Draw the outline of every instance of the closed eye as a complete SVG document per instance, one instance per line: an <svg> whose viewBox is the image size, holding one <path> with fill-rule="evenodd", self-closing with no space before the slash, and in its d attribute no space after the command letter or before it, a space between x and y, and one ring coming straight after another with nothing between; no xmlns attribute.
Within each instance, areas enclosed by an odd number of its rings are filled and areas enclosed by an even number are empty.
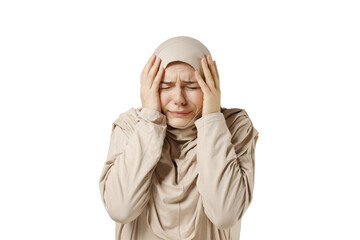
<svg viewBox="0 0 360 240"><path fill-rule="evenodd" d="M173 86L164 87L166 86L161 86L160 89L168 89L172 87ZM187 88L192 89L200 89L200 87L191 87L187 86Z"/></svg>
<svg viewBox="0 0 360 240"><path fill-rule="evenodd" d="M174 85L170 83L163 82L162 84L161 82L160 89L168 89L173 87ZM194 85L193 81L192 84L187 85L186 88L191 89L195 89L193 90L197 89L200 89L200 87L196 85ZM193 86L188 86L191 85Z"/></svg>

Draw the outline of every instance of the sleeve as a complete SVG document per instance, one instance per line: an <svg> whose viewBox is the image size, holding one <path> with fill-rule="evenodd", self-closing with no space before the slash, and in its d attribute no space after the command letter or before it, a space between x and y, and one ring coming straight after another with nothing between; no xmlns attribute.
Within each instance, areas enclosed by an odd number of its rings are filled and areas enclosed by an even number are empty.
<svg viewBox="0 0 360 240"><path fill-rule="evenodd" d="M195 124L198 130L198 139L197 145L198 149L197 156L198 174L197 185L203 204L205 213L211 222L220 229L229 228L233 226L236 222L240 220L252 200L254 185L255 149L256 143L258 136L258 131L254 128L250 119L246 113L237 118L231 128L231 133L227 125L224 116L221 112L215 112L204 116L196 121Z"/></svg>
<svg viewBox="0 0 360 240"><path fill-rule="evenodd" d="M166 134L166 116L157 111L149 108L143 108L139 114L139 117L133 129L123 122L117 123L117 121L113 122L110 144L107 159L99 180L100 191L102 200L108 213L113 220L124 224L132 221L138 217L144 209L149 199L152 177L153 172L161 155L163 145Z"/></svg>

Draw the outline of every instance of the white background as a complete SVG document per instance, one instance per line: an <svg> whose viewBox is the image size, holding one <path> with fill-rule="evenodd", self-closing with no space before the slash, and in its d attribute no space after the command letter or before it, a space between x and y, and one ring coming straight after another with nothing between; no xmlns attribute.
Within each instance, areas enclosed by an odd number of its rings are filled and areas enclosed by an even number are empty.
<svg viewBox="0 0 360 240"><path fill-rule="evenodd" d="M82 1L78 0L46 1L0 1L0 57L1 151L0 182L1 186L0 211L1 224L0 239L8 240L13 239L114 239L115 224L107 214L100 197L98 182L108 151L112 122L122 113L133 107L140 107L140 73L149 57L160 43L171 37L184 35L196 38L207 46L218 66L222 93L221 104L227 108L236 107L246 109L259 133L256 152L256 177L253 203L242 218L241 240L282 239L360 239L359 149L360 117L359 113L360 47L360 10L358 1L343 0L261 1L126 1Z"/></svg>

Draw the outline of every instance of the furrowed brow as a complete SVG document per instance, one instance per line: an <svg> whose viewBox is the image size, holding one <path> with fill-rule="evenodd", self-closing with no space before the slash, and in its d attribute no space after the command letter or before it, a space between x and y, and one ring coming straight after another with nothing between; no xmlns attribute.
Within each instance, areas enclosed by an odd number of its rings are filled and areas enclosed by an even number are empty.
<svg viewBox="0 0 360 240"><path fill-rule="evenodd" d="M182 81L182 83L187 84L195 84L198 82L196 81ZM177 82L160 82L163 84L172 85L176 83Z"/></svg>

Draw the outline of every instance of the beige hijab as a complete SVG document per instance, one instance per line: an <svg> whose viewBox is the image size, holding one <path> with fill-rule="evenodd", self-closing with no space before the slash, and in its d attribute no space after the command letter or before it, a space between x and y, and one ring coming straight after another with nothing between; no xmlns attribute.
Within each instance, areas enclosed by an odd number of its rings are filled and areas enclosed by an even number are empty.
<svg viewBox="0 0 360 240"><path fill-rule="evenodd" d="M156 49L154 53L162 59L161 66L165 69L169 63L177 61L181 61L186 63L192 66L196 70L203 76L204 76L201 65L201 59L211 54L207 47L199 41L193 38L185 36L177 36L169 39L160 44ZM181 129L187 131L194 126L194 122L201 117L201 109L199 109L197 113L186 126L180 127L176 127L176 129ZM176 134L180 134L184 131L178 131L174 130ZM168 123L168 126L171 126L173 130L175 128Z"/></svg>

